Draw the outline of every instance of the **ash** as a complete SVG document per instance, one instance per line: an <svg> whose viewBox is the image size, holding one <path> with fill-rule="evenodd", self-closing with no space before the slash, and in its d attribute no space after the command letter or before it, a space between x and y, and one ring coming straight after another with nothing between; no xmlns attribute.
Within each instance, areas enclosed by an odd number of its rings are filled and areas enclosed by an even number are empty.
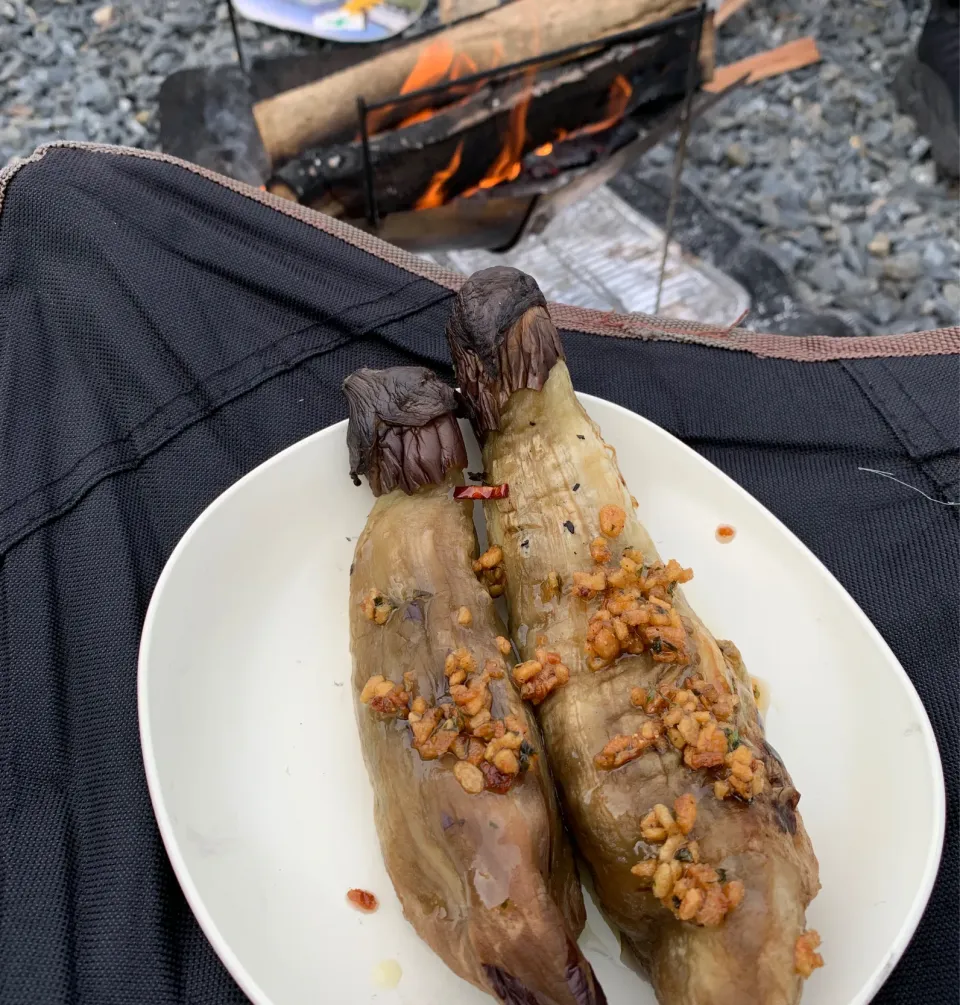
<svg viewBox="0 0 960 1005"><path fill-rule="evenodd" d="M922 25L923 9L911 11L897 0L851 0L832 4L817 0L754 0L718 30L717 64L725 64L809 33L816 38L825 62L747 87L723 101L692 133L684 179L706 207L768 253L791 279L796 300L807 310L854 315L876 332L905 332L956 323L960 309L960 231L956 190L937 178L927 142L898 111L888 85ZM196 0L130 0L110 5L88 0L0 0L0 165L48 141L71 139L156 148L156 98L162 80L175 69L236 61L226 6ZM239 29L249 56L314 50L316 42L241 20ZM671 170L672 148L664 144L622 179L627 186Z"/></svg>

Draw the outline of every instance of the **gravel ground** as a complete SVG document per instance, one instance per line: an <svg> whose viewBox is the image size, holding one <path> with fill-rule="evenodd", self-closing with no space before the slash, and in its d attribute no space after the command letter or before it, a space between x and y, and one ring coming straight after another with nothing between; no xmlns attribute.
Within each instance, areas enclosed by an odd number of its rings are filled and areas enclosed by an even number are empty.
<svg viewBox="0 0 960 1005"><path fill-rule="evenodd" d="M693 131L684 177L715 208L754 238L795 278L799 295L809 308L856 311L878 332L903 332L956 323L960 306L960 231L956 188L938 179L925 142L909 119L898 114L888 85L923 21L922 10L911 13L896 0L755 0L719 30L718 63L727 63L808 33L816 36L824 63L742 89L727 100ZM194 0L147 0L109 5L81 0L0 0L0 165L51 140L70 139L156 147L155 101L161 81L176 68L233 61L234 53L226 6ZM250 23L241 23L241 34L250 53L274 54L302 49L302 39ZM665 145L649 156L650 171L662 170L673 154Z"/></svg>

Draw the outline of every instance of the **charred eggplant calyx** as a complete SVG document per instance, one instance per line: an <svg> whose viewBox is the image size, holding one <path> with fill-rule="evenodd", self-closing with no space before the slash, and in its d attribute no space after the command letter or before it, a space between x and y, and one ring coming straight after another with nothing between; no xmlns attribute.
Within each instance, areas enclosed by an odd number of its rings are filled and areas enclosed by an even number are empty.
<svg viewBox="0 0 960 1005"><path fill-rule="evenodd" d="M463 397L467 404L475 427L480 437L499 428L501 410L512 394L521 389L541 390L554 364L564 356L557 330L550 318L543 295L533 278L514 268L499 266L477 272L467 280L457 296L447 329L447 335Z"/></svg>
<svg viewBox="0 0 960 1005"><path fill-rule="evenodd" d="M360 484L359 475L366 475L374 495L379 496L398 488L409 494L424 486L442 483L449 469L463 469L467 462L466 451L456 417L457 403L455 392L430 370L422 367L396 367L384 370L359 369L345 379L342 388L348 402L349 416L347 436L351 476L355 484Z"/></svg>

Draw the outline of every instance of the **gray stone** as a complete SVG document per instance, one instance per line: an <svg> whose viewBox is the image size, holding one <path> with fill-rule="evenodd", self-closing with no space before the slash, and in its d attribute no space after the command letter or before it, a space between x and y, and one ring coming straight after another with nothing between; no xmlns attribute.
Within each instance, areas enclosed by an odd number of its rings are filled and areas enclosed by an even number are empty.
<svg viewBox="0 0 960 1005"><path fill-rule="evenodd" d="M752 157L749 151L740 143L733 143L727 146L725 153L726 158L730 164L741 167L746 167L751 163Z"/></svg>
<svg viewBox="0 0 960 1005"><path fill-rule="evenodd" d="M948 251L943 245L936 242L930 242L924 246L922 253L922 261L927 270L939 270L947 264L949 259Z"/></svg>
<svg viewBox="0 0 960 1005"><path fill-rule="evenodd" d="M822 249L822 240L818 231L813 226L806 226L798 233L794 234L794 239L798 245L808 250L813 251Z"/></svg>
<svg viewBox="0 0 960 1005"><path fill-rule="evenodd" d="M960 284L954 283L949 283L943 286L942 292L944 300L954 312L960 312Z"/></svg>
<svg viewBox="0 0 960 1005"><path fill-rule="evenodd" d="M886 277L896 281L908 282L917 278L920 274L922 266L921 257L916 251L907 251L895 254L885 260L883 270Z"/></svg>
<svg viewBox="0 0 960 1005"><path fill-rule="evenodd" d="M837 274L839 269L835 263L825 259L821 259L806 273L806 281L813 287L823 291L833 292L839 289L841 285Z"/></svg>
<svg viewBox="0 0 960 1005"><path fill-rule="evenodd" d="M776 227L780 225L781 219L781 215L779 210L775 203L769 198L762 198L759 202L759 213L762 223L770 227Z"/></svg>
<svg viewBox="0 0 960 1005"><path fill-rule="evenodd" d="M892 127L889 121L882 119L875 119L867 128L864 133L864 139L867 144L874 146L878 146L886 142L892 133Z"/></svg>
<svg viewBox="0 0 960 1005"><path fill-rule="evenodd" d="M879 257L885 257L890 253L891 243L889 235L883 232L878 232L868 244L867 248L870 253Z"/></svg>
<svg viewBox="0 0 960 1005"><path fill-rule="evenodd" d="M847 221L857 216L862 216L863 211L861 207L852 206L839 203L832 203L829 208L829 214L833 219L841 221Z"/></svg>
<svg viewBox="0 0 960 1005"><path fill-rule="evenodd" d="M843 260L857 275L862 276L866 275L867 257L865 252L849 243L841 242Z"/></svg>
<svg viewBox="0 0 960 1005"><path fill-rule="evenodd" d="M904 221L901 230L902 237L913 238L918 237L927 233L932 226L932 222L927 216L914 216Z"/></svg>
<svg viewBox="0 0 960 1005"><path fill-rule="evenodd" d="M917 164L910 169L909 173L912 180L919 185L926 186L932 186L936 180L936 166L932 160L923 163Z"/></svg>
<svg viewBox="0 0 960 1005"><path fill-rule="evenodd" d="M938 298L933 303L933 312L941 324L946 325L956 325L960 319L960 307L952 307L945 298Z"/></svg>
<svg viewBox="0 0 960 1005"><path fill-rule="evenodd" d="M865 305L868 315L879 324L885 325L891 322L896 316L899 310L899 302L889 297L878 295L874 295L869 298Z"/></svg>
<svg viewBox="0 0 960 1005"><path fill-rule="evenodd" d="M906 155L913 161L918 161L926 155L930 149L930 141L924 136L920 136L911 144Z"/></svg>

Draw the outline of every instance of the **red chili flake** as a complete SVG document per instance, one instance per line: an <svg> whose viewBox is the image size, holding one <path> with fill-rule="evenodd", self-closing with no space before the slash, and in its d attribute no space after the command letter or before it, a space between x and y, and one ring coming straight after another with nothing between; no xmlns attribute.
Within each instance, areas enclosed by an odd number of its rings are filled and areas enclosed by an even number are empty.
<svg viewBox="0 0 960 1005"><path fill-rule="evenodd" d="M347 894L348 901L357 909L365 913L372 913L376 911L379 905L378 901L375 895L365 890L355 888L349 890Z"/></svg>
<svg viewBox="0 0 960 1005"><path fill-rule="evenodd" d="M732 541L736 534L735 528L730 525L722 524L717 527L715 532L715 536L718 542L725 544Z"/></svg>
<svg viewBox="0 0 960 1005"><path fill-rule="evenodd" d="M509 486L506 482L499 485L465 485L454 488L453 496L454 500L479 500L502 499L507 498L509 494Z"/></svg>

